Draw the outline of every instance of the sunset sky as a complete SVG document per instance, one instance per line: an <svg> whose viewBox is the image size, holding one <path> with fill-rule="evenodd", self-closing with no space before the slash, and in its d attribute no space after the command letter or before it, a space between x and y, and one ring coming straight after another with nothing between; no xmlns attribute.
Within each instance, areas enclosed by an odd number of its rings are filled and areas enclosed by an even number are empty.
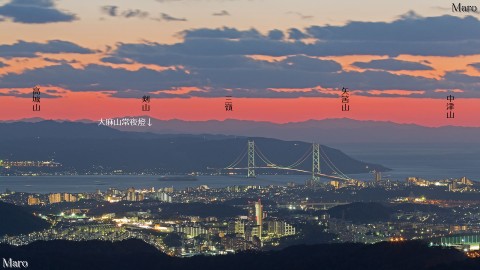
<svg viewBox="0 0 480 270"><path fill-rule="evenodd" d="M35 117L76 120L145 115L161 119L206 120L231 118L282 123L318 119L347 117L352 119L388 121L434 126L452 125L480 127L480 22L478 13L452 13L451 1L413 1L351 0L329 1L307 0L89 0L80 1L54 0L0 0L0 121ZM41 89L41 112L32 111L32 89L37 84ZM342 111L341 88L346 86L350 92L350 112ZM448 94L455 97L455 119L446 119ZM143 95L151 96L151 112L141 110ZM226 95L232 96L233 112L225 111L224 104Z"/></svg>

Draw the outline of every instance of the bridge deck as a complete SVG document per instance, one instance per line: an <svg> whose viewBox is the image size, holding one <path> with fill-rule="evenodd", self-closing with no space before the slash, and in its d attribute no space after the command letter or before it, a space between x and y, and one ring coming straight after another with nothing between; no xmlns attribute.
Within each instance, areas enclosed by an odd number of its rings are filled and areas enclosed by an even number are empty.
<svg viewBox="0 0 480 270"><path fill-rule="evenodd" d="M292 168L282 167L272 167L267 166L263 167L253 167L253 169L274 169L287 170L301 172L311 174L313 172L304 170ZM354 179L330 175L319 173L317 173L316 176L324 177L336 180L340 180L347 181L353 180ZM247 170L250 168L246 167L244 168L225 168L223 169L230 170Z"/></svg>

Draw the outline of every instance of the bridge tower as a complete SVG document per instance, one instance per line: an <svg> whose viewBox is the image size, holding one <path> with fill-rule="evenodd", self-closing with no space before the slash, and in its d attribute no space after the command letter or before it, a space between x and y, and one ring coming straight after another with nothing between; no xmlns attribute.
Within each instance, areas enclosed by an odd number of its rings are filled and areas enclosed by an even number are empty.
<svg viewBox="0 0 480 270"><path fill-rule="evenodd" d="M254 178L256 177L255 172L255 144L253 140L251 142L249 139L248 144L248 167L247 178Z"/></svg>
<svg viewBox="0 0 480 270"><path fill-rule="evenodd" d="M320 157L319 144L317 143L313 143L312 148L313 146L312 157L312 180L316 183L318 182L320 178L317 174L321 173L320 166Z"/></svg>

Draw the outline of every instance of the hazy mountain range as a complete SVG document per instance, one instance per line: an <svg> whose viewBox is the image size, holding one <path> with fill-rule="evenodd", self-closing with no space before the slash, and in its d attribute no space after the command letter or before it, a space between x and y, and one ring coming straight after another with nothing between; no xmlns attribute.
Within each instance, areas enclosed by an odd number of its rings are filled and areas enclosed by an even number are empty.
<svg viewBox="0 0 480 270"><path fill-rule="evenodd" d="M317 142L325 144L334 143L442 143L450 142L480 143L480 127L464 127L454 126L428 127L411 124L400 124L391 122L371 121L362 121L343 118L338 119L310 120L302 122L293 122L282 124L267 122L228 119L223 121L213 120L204 121L160 120L151 118L152 127L139 127L123 126L114 128L125 131L148 132L160 134L218 134L240 136L249 136L274 138L284 140L296 140L310 142ZM21 120L26 121L37 122L43 120L38 118ZM80 122L93 122L89 120L79 120Z"/></svg>
<svg viewBox="0 0 480 270"><path fill-rule="evenodd" d="M450 142L455 141L480 143L480 128L448 126L435 128L409 124L397 124L392 122L362 121L344 118L340 119L310 120L302 122L294 122L283 124L279 124L268 122L262 122L238 120L231 119L223 121L212 120L206 121L160 120L152 119L152 126L148 127L148 131L163 134L185 133L192 134L217 134L266 137L288 140L295 140L324 143L376 143L393 143ZM117 129L136 131L139 127L120 127Z"/></svg>

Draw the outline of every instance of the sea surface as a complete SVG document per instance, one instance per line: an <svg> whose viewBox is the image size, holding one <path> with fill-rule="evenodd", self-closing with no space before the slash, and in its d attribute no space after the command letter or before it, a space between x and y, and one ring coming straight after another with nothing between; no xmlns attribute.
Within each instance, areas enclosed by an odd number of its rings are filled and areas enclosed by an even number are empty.
<svg viewBox="0 0 480 270"><path fill-rule="evenodd" d="M427 144L409 145L349 144L328 145L341 150L352 157L367 162L381 164L393 170L382 173L384 179L399 180L405 180L406 177L415 176L433 180L452 178L459 178L465 176L473 180L480 181L480 145L458 144ZM0 191L2 192L8 189L19 192L43 193L60 192L78 193L83 192L93 192L99 189L103 191L111 187L125 189L130 187L141 188L150 188L173 187L177 189L206 185L211 188L238 185L285 185L289 182L303 184L309 179L309 175L260 175L253 179L247 178L243 175L227 176L198 176L198 181L188 182L166 182L158 181L159 176L151 175L125 176L105 175L99 176L0 176ZM353 178L368 181L373 180L373 175L367 173L347 175Z"/></svg>

